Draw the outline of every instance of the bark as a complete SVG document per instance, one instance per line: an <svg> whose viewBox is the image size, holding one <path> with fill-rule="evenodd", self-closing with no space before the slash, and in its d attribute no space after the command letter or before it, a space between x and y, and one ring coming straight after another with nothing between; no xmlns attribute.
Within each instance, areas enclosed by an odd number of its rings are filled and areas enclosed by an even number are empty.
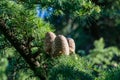
<svg viewBox="0 0 120 80"><path fill-rule="evenodd" d="M36 73L36 69L40 67L40 63L34 58L30 56L29 55L29 48L28 50L27 46L25 46L22 42L18 40L15 36L9 29L9 27L8 29L4 21L2 20L0 20L0 30L2 33L6 38L14 47L24 59L28 64L35 74L37 76L42 80L45 80L45 77L41 75L37 74Z"/></svg>

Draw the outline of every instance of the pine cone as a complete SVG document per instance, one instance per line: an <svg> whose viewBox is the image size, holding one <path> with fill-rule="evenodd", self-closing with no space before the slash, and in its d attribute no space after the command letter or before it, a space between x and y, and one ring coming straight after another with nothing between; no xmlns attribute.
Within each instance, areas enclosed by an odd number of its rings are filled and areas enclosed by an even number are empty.
<svg viewBox="0 0 120 80"><path fill-rule="evenodd" d="M52 55L54 56L58 56L62 54L69 55L69 46L66 38L62 35L58 35L55 39L53 43L52 50Z"/></svg>
<svg viewBox="0 0 120 80"><path fill-rule="evenodd" d="M71 38L67 38L68 43L69 47L69 50L70 54L75 53L75 43L73 39Z"/></svg>
<svg viewBox="0 0 120 80"><path fill-rule="evenodd" d="M45 36L44 47L45 50L47 54L51 54L52 50L52 44L56 36L53 32L47 32Z"/></svg>

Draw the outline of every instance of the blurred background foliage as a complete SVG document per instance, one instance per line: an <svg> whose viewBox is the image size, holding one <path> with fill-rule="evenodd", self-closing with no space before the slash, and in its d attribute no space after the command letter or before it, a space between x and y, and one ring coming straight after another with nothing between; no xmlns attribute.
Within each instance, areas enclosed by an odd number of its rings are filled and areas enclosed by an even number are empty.
<svg viewBox="0 0 120 80"><path fill-rule="evenodd" d="M105 80L120 80L119 73L120 75L120 35L119 37L120 31L120 0L38 0L1 0L0 3L0 18L6 21L7 26L15 35L19 40L24 42L30 39L31 37L34 38L31 43L32 47L31 49L32 53L30 54L34 54L38 49L42 49L41 50L40 56L36 59L38 59L41 65L41 66L38 70L38 74L44 74L45 78L49 80ZM27 64L14 48L2 34L1 30L0 32L0 80L40 80L33 73L29 68L28 64ZM57 34L62 34L66 36L66 37L70 37L74 39L76 44L76 54L75 54L68 56L64 56L64 55L53 59L49 58L45 53L43 49L44 47L43 40L44 42L45 33L50 31L54 32Z"/></svg>

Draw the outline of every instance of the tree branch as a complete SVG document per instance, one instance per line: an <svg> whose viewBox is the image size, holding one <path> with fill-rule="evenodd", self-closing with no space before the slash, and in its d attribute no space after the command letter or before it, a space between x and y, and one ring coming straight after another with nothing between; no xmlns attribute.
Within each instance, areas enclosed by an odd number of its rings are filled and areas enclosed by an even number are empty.
<svg viewBox="0 0 120 80"><path fill-rule="evenodd" d="M36 73L36 68L39 68L40 67L40 63L34 58L27 55L29 55L29 50L23 43L18 40L15 36L9 29L9 27L8 29L4 21L0 19L0 29L2 32L2 33L6 38L15 48L20 54L29 65L32 71L33 69L34 73ZM45 80L45 77L40 75L40 74L34 74L37 75L41 80Z"/></svg>

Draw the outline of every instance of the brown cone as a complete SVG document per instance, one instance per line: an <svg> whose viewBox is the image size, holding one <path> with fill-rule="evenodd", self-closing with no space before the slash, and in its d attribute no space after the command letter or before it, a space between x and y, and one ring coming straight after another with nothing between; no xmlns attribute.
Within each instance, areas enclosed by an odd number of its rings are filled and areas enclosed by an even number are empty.
<svg viewBox="0 0 120 80"><path fill-rule="evenodd" d="M62 54L69 55L69 46L66 38L62 35L58 35L55 39L53 43L52 50L53 57L54 56L58 56Z"/></svg>
<svg viewBox="0 0 120 80"><path fill-rule="evenodd" d="M69 47L69 50L70 54L75 53L75 43L73 39L71 38L67 38L68 43Z"/></svg>
<svg viewBox="0 0 120 80"><path fill-rule="evenodd" d="M53 32L47 32L45 36L45 39L44 43L45 41L44 46L45 50L47 54L51 54L52 50L52 44L56 36Z"/></svg>

